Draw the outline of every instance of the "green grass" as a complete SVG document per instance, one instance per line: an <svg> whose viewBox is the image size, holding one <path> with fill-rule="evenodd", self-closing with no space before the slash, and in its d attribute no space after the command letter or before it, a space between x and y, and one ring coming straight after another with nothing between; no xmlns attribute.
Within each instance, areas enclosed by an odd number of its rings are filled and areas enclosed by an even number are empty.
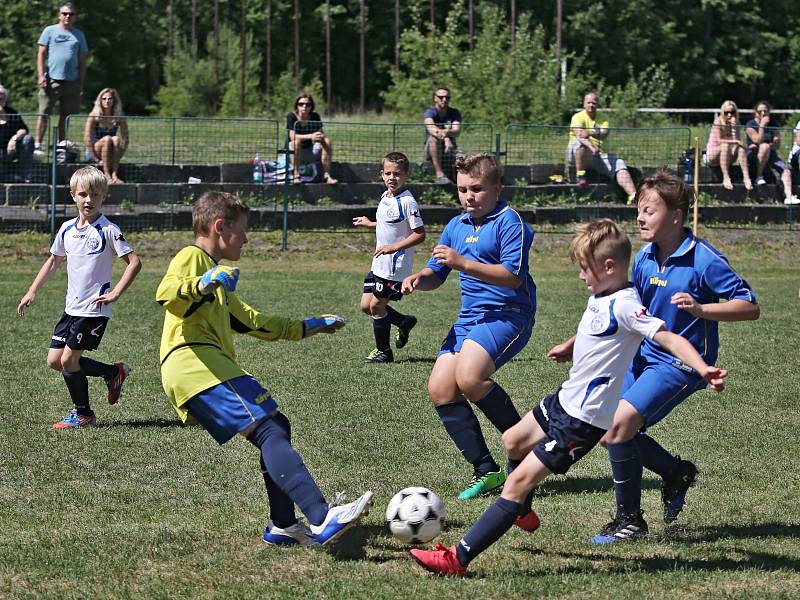
<svg viewBox="0 0 800 600"><path fill-rule="evenodd" d="M470 475L443 430L427 397L425 384L437 346L457 311L458 289L453 279L437 292L415 294L396 306L419 316L419 324L394 364L373 367L358 362L373 347L369 319L358 312L361 279L368 268L371 236L290 236L291 252L279 253L280 235L253 233L241 266L241 297L264 310L299 317L330 310L344 315L350 324L335 336L320 336L298 343L265 343L244 337L237 344L240 362L270 389L293 424L293 440L326 495L344 489L351 498L368 488L376 493L374 513L330 551L267 548L259 540L269 514L255 450L239 438L220 448L201 428L180 426L161 388L157 357L163 311L152 298L170 255L189 240L188 234L136 234L129 238L144 260L144 271L119 303L96 358L129 361L134 369L119 406L107 407L102 383L90 382L100 427L69 433L48 430L70 408L62 377L44 367L48 338L63 307L64 272L50 280L23 320L13 312L46 253L47 237L30 234L0 236L1 305L8 322L3 337L1 392L5 410L0 430L0 596L10 598L158 597L163 598L393 598L397 597L472 598L796 598L800 592L800 481L797 456L800 327L796 235L776 230L706 231L758 291L763 317L754 323L723 324L720 363L732 371L724 394L698 393L651 432L670 449L696 461L702 474L677 525L662 525L657 480L646 476L643 504L652 534L642 543L599 549L585 543L608 519L613 506L606 452L597 448L567 475L544 481L534 502L544 524L533 536L514 529L474 562L467 580L443 580L422 572L383 525L383 511L392 494L409 484L429 486L444 499L450 518L438 541L452 545L488 504L486 500L462 503L453 499ZM523 411L564 380L568 367L547 362L544 352L573 333L587 297L566 257L566 234L553 230L538 234L530 265L540 290L535 334L526 349L496 375ZM490 445L500 455L500 437L486 425Z"/></svg>

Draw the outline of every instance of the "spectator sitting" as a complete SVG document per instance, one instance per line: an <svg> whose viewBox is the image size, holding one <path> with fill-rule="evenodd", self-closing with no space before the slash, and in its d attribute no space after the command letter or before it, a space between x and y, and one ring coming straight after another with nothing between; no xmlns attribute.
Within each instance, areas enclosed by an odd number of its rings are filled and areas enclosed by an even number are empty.
<svg viewBox="0 0 800 600"><path fill-rule="evenodd" d="M789 201L792 197L792 185L791 174L786 164L778 155L778 150L781 140L779 124L771 118L771 105L765 101L759 101L754 108L754 118L749 121L746 126L747 146L747 157L750 170L754 169L756 174L755 185L759 186L767 184L763 174L767 167L775 171L780 177L784 187L784 198Z"/></svg>
<svg viewBox="0 0 800 600"><path fill-rule="evenodd" d="M123 111L121 99L117 91L112 88L104 88L96 97L93 108L87 119L84 132L84 142L86 146L85 156L88 161L95 161L102 164L104 173L110 184L124 183L118 176L118 170L121 159L129 144L128 128L126 119L122 118Z"/></svg>
<svg viewBox="0 0 800 600"><path fill-rule="evenodd" d="M725 189L732 190L733 186L730 175L730 164L735 161L741 167L744 185L748 191L752 189L752 185L747 166L746 150L739 139L738 108L734 101L726 100L721 106L719 115L715 117L708 139L706 150L707 164L712 167L720 167L723 179L722 185Z"/></svg>
<svg viewBox="0 0 800 600"><path fill-rule="evenodd" d="M794 142L789 155L790 173L790 178L792 177L800 179L800 121L798 121L794 129ZM800 204L800 198L793 194L784 200L784 204Z"/></svg>
<svg viewBox="0 0 800 600"><path fill-rule="evenodd" d="M434 105L426 109L424 113L425 135L425 154L430 157L436 174L435 184L452 184L451 180L446 176L442 167L443 158L447 158L447 165L451 170L458 150L456 140L461 131L461 113L456 109L449 106L450 92L447 87L438 87L434 93L433 98Z"/></svg>
<svg viewBox="0 0 800 600"><path fill-rule="evenodd" d="M32 168L34 145L33 137L29 133L27 125L17 111L6 104L9 95L8 90L0 84L0 179L5 180L6 174L11 175L14 159L16 159L18 172L13 174L13 180L31 182Z"/></svg>
<svg viewBox="0 0 800 600"><path fill-rule="evenodd" d="M330 166L332 158L332 147L330 139L323 133L323 125L319 114L314 112L315 104L312 96L301 92L296 98L294 104L294 111L287 114L287 128L290 141L290 148L294 153L295 157L293 161L294 169L294 183L301 183L300 167L301 163L316 163L321 158L324 182L332 185L339 182L330 175ZM300 142L298 149L296 142Z"/></svg>
<svg viewBox="0 0 800 600"><path fill-rule="evenodd" d="M624 161L616 155L602 152L603 145L609 134L608 121L597 121L598 95L594 92L589 92L583 97L583 110L573 115L570 124L569 142L567 150L567 164L575 166L578 186L587 186L586 171L590 169L615 181L624 190L630 205L635 195L635 185Z"/></svg>

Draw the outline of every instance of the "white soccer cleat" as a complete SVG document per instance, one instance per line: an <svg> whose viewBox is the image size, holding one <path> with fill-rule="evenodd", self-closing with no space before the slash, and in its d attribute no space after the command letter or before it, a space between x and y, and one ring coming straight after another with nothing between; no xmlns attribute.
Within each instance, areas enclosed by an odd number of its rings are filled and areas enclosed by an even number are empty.
<svg viewBox="0 0 800 600"><path fill-rule="evenodd" d="M324 521L318 525L310 525L309 529L316 542L321 545L326 545L338 539L345 531L355 524L363 517L367 515L372 505L373 495L372 491L368 491L354 501L343 505L330 507Z"/></svg>

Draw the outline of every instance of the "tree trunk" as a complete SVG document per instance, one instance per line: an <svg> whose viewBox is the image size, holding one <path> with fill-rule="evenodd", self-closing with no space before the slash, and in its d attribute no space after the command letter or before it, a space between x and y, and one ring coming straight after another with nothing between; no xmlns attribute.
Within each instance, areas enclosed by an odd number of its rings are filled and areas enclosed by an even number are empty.
<svg viewBox="0 0 800 600"><path fill-rule="evenodd" d="M435 0L430 0L430 21L432 29L436 28L435 27Z"/></svg>
<svg viewBox="0 0 800 600"><path fill-rule="evenodd" d="M172 0L168 0L166 8L167 20L167 55L171 57L173 55L174 47L174 28L173 5Z"/></svg>
<svg viewBox="0 0 800 600"><path fill-rule="evenodd" d="M360 0L360 5L360 96L359 107L362 114L365 110L365 4L364 0Z"/></svg>
<svg viewBox="0 0 800 600"><path fill-rule="evenodd" d="M299 0L294 0L294 14L293 18L294 22L294 71L296 92L300 91L301 84L300 77L300 5Z"/></svg>
<svg viewBox="0 0 800 600"><path fill-rule="evenodd" d="M516 4L515 0L511 0L511 42L512 52L516 51Z"/></svg>
<svg viewBox="0 0 800 600"><path fill-rule="evenodd" d="M271 74L272 66L271 59L272 39L271 35L272 17L272 4L271 0L266 0L267 4L266 19L266 29L265 33L266 37L265 75L265 94L268 98L271 93Z"/></svg>
<svg viewBox="0 0 800 600"><path fill-rule="evenodd" d="M240 116L245 116L247 111L246 106L246 85L247 63L247 47L246 8L247 0L240 0L241 7L240 18L241 57L240 70Z"/></svg>
<svg viewBox="0 0 800 600"><path fill-rule="evenodd" d="M395 0L395 69L399 70L400 58L400 41L399 43L400 35L400 0Z"/></svg>
<svg viewBox="0 0 800 600"><path fill-rule="evenodd" d="M469 32L469 48L471 52L474 48L474 0L469 0L468 10Z"/></svg>
<svg viewBox="0 0 800 600"><path fill-rule="evenodd" d="M196 0L192 0L191 15L191 46L192 56L195 60L197 56L197 32L196 23L197 19Z"/></svg>
<svg viewBox="0 0 800 600"><path fill-rule="evenodd" d="M331 23L330 0L326 0L325 23L325 32L326 74L326 97L327 111L331 113L332 93L332 66L331 43Z"/></svg>

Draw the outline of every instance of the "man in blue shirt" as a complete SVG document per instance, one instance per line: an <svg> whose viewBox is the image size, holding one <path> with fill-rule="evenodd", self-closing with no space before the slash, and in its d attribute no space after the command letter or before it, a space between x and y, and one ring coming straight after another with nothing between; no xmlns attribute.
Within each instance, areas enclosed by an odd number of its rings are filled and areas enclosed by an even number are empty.
<svg viewBox="0 0 800 600"><path fill-rule="evenodd" d="M38 41L37 65L39 92L38 98L40 115L52 115L55 104L59 105L59 118L58 133L59 141L65 139L65 120L68 115L80 112L80 100L86 73L86 59L88 52L88 47L84 33L73 26L78 14L73 3L67 2L59 8L58 24L45 27ZM46 120L41 116L38 119L35 143L35 154L41 155L41 142L44 136Z"/></svg>
<svg viewBox="0 0 800 600"><path fill-rule="evenodd" d="M442 344L428 382L428 391L446 431L474 471L473 480L458 496L462 500L472 499L502 487L507 475L494 460L485 442L479 422L470 405L474 403L501 433L519 422L520 417L507 393L491 378L493 373L523 349L531 336L536 308L536 286L528 271L528 259L534 233L517 212L499 199L501 174L496 158L488 153L458 157L455 164L459 199L465 212L451 220L446 227L426 267L402 281L403 294L435 289L442 285L452 270L458 271L462 298L460 314Z"/></svg>
<svg viewBox="0 0 800 600"><path fill-rule="evenodd" d="M457 149L456 139L461 131L461 113L456 109L449 106L450 92L447 87L440 87L434 92L433 99L434 105L426 109L423 116L426 131L425 136L425 152L430 156L435 172L436 178L435 183L442 184L453 184L445 174L442 165L444 160L448 167L452 168Z"/></svg>

